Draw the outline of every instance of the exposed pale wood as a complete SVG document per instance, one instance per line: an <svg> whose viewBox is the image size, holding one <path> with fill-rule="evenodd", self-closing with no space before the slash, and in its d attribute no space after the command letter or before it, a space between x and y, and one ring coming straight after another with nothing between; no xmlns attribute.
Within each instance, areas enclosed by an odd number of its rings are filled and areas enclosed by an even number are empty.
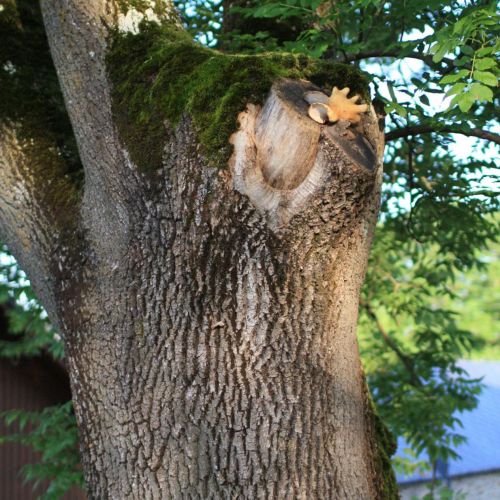
<svg viewBox="0 0 500 500"><path fill-rule="evenodd" d="M332 174L332 164L348 162L354 176L356 171L371 178L380 165L380 133L376 127L376 119L373 109L366 115L361 123L351 127L350 122L340 121L334 124L321 126L308 116L309 105L304 98L315 87L309 82L284 79L275 83L262 110L252 106L240 115L241 129L230 138L236 148L232 160L235 188L250 198L257 208L267 216L271 227L280 227L287 223L293 215L300 211L317 192L325 189Z"/></svg>
<svg viewBox="0 0 500 500"><path fill-rule="evenodd" d="M255 126L255 137L257 152L257 168L261 169L264 179L274 188L287 190L295 188L302 182L309 172L315 160L317 153L320 128L314 121L310 120L306 112L307 106L303 99L304 89L310 87L308 83L291 80L286 80L275 86L258 117Z"/></svg>

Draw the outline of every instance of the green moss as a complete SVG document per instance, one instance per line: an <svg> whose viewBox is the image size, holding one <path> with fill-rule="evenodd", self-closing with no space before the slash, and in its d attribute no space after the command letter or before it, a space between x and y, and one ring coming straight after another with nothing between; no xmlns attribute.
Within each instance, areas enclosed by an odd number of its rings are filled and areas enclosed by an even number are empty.
<svg viewBox="0 0 500 500"><path fill-rule="evenodd" d="M368 96L366 81L356 68L352 66L309 59L301 55L274 53L255 55L238 55L226 54L195 44L186 33L173 25L143 23L138 34L113 32L110 36L110 47L107 56L108 72L113 85L113 106L117 125L122 139L127 146L133 160L143 172L159 169L166 137L164 121L174 126L185 113L191 117L209 164L224 168L231 153L229 137L237 128L237 114L245 109L247 103L261 104L268 93L273 82L280 77L305 78L321 87L338 86L347 86L364 97Z"/></svg>
<svg viewBox="0 0 500 500"><path fill-rule="evenodd" d="M74 222L82 190L83 172L70 122L64 104L55 69L50 55L39 4L30 0L9 0L2 3L3 9L0 13L0 104L0 123L14 130L25 159L18 164L19 171L28 178L35 178L37 190L34 194L39 204L53 210L53 223L71 231L70 225Z"/></svg>
<svg viewBox="0 0 500 500"><path fill-rule="evenodd" d="M368 425L372 432L373 448L375 452L374 462L375 466L374 475L374 481L377 491L377 499L382 500L398 500L400 497L394 472L392 466L391 457L396 452L397 444L393 436L380 417L368 389L366 382L364 381L366 396L368 403L367 417Z"/></svg>

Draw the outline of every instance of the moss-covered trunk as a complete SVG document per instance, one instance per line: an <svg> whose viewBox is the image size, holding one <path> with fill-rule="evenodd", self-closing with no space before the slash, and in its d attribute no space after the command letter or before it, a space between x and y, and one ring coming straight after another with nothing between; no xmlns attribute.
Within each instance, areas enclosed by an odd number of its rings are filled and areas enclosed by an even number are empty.
<svg viewBox="0 0 500 500"><path fill-rule="evenodd" d="M304 93L330 85L347 86L366 99L364 79L350 66L333 66L290 55L252 57L228 56L195 45L168 19L161 27L143 23L136 34L122 34L129 20L113 1L43 0L44 20L85 171L84 201L68 214L66 203L46 214L58 218L60 233L36 252L37 239L0 228L12 248L20 248L26 263L40 257L45 267L32 264L34 284L64 336L81 439L81 452L90 498L144 498L396 499L385 443L366 391L356 340L358 298L378 209L383 143L373 108L357 123L318 124L309 118ZM0 190L1 199L9 201L7 223L20 216L11 190ZM46 280L41 270L50 269L56 279ZM29 182L43 182L30 173ZM8 172L15 172L15 162L10 162Z"/></svg>

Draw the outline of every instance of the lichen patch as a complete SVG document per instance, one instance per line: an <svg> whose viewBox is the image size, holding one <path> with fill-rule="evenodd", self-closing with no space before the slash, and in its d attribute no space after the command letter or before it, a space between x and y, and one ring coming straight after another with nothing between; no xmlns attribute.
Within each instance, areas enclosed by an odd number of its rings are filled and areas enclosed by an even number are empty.
<svg viewBox="0 0 500 500"><path fill-rule="evenodd" d="M119 13L117 22L118 30L123 33L130 33L137 34L140 29L140 25L142 21L155 22L160 24L161 20L157 15L152 8L149 8L144 11L140 11L133 8L129 8L126 13Z"/></svg>

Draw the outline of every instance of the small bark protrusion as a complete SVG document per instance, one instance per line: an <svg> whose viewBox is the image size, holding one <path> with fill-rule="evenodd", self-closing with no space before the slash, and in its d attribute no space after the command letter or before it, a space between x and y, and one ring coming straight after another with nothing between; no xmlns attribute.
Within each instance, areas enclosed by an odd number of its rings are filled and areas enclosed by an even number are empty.
<svg viewBox="0 0 500 500"><path fill-rule="evenodd" d="M334 124L321 126L309 117L309 106L303 95L319 93L311 82L282 79L274 84L270 94L262 108L251 105L239 115L240 129L230 138L235 149L231 162L236 190L248 196L256 207L267 215L270 226L274 228L283 227L306 203L317 191L328 190L329 180L338 177L332 168L332 158L339 155L353 172L353 176L359 175L372 177L380 164L382 149L379 145L381 138L373 108L354 126L342 120Z"/></svg>

